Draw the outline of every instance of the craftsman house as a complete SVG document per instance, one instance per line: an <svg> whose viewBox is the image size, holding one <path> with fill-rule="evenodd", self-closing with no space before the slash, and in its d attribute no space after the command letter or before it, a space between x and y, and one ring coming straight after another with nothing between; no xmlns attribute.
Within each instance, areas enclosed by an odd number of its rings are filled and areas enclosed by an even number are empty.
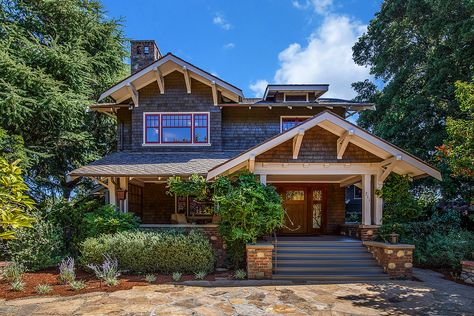
<svg viewBox="0 0 474 316"><path fill-rule="evenodd" d="M391 172L419 177L431 176L440 179L440 172L414 156L349 122L347 118L357 112L374 110L373 104L323 97L331 85L318 83L298 84L269 84L262 98L246 98L238 87L170 53L163 56L154 41L131 41L131 75L101 94L99 102L89 108L117 118L117 152L72 172L70 177L90 177L107 188L107 200L122 211L137 213L145 227L168 227L172 225L203 227L215 227L211 208L188 197L179 197L166 194L166 179L171 176L187 177L195 173L203 175L210 181L217 177L245 169L258 175L261 183L274 185L282 195L289 220L280 234L314 235L321 234L337 234L345 222L345 188L355 184L361 189L362 218L361 227L372 227L381 223L384 202L374 194Z"/></svg>

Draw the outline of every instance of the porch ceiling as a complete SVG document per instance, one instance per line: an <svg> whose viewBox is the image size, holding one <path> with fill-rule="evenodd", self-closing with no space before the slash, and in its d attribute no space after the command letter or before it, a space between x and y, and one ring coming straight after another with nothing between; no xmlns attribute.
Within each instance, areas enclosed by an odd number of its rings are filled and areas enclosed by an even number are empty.
<svg viewBox="0 0 474 316"><path fill-rule="evenodd" d="M267 182L270 183L327 183L339 183L343 182L349 178L355 177L352 175L267 175Z"/></svg>

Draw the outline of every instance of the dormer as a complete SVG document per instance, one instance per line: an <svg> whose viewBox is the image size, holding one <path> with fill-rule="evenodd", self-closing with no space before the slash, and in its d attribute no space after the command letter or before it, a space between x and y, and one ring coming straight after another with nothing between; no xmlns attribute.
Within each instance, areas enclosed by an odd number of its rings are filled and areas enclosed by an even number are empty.
<svg viewBox="0 0 474 316"><path fill-rule="evenodd" d="M263 98L264 101L273 102L296 103L300 102L305 103L314 102L328 90L329 84L269 84L266 89Z"/></svg>

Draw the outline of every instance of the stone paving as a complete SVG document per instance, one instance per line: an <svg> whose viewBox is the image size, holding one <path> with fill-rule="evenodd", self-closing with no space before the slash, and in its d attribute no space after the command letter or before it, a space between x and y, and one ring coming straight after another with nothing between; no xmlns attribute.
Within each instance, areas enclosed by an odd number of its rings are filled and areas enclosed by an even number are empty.
<svg viewBox="0 0 474 316"><path fill-rule="evenodd" d="M415 275L423 281L386 281L355 283L318 283L294 285L290 283L283 285L270 281L261 281L250 287L250 281L234 281L224 287L201 282L201 286L181 285L162 285L140 286L127 290L108 293L91 293L69 297L37 297L7 301L0 299L0 315L169 315L289 315L444 315L474 315L474 288L442 279L440 274L427 270L416 270Z"/></svg>

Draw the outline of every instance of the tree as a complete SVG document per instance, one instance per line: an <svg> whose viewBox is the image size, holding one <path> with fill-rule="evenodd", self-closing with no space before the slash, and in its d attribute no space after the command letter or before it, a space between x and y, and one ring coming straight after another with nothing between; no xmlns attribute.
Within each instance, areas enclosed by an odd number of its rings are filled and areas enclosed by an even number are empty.
<svg viewBox="0 0 474 316"><path fill-rule="evenodd" d="M33 195L40 200L47 195L61 195L68 197L72 189L67 182L67 174L73 169L101 157L114 147L114 120L87 111L87 106L97 99L99 93L114 83L125 74L123 60L126 55L120 21L107 18L100 3L96 0L87 1L77 0L30 1L12 0L0 0L0 101L0 126L12 137L22 137L30 163L25 177Z"/></svg>
<svg viewBox="0 0 474 316"><path fill-rule="evenodd" d="M366 33L361 36L353 48L354 61L358 64L369 67L375 78L384 82L382 91L371 90L370 82L360 83L356 88L365 93L361 97L372 99L376 104L376 110L361 113L358 123L363 127L388 140L427 160L433 160L436 152L434 147L441 145L447 136L446 120L448 116L457 119L465 118L466 114L460 110L454 97L454 82L458 80L468 81L474 74L473 62L474 58L474 2L470 0L385 0L375 18L371 21Z"/></svg>
<svg viewBox="0 0 474 316"><path fill-rule="evenodd" d="M33 219L26 212L33 209L34 203L32 199L26 195L28 188L24 182L21 175L22 171L18 166L19 161L16 161L10 164L5 158L0 157L0 240L11 239L15 239L15 234L14 229L21 227L31 227Z"/></svg>

